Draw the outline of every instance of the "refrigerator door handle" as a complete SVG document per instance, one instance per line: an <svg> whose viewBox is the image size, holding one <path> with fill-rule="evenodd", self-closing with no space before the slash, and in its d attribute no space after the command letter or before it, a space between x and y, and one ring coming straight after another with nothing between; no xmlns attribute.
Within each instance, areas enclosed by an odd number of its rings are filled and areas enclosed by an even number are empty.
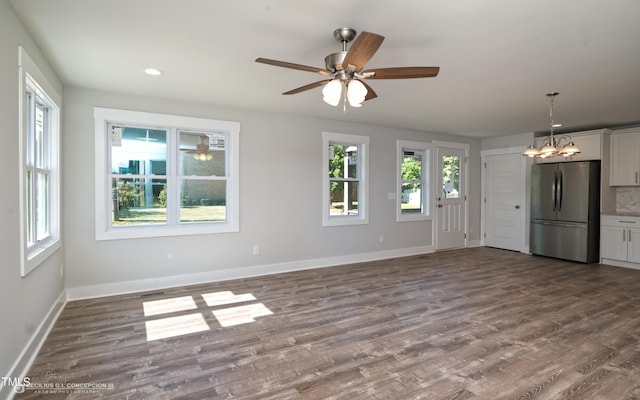
<svg viewBox="0 0 640 400"><path fill-rule="evenodd" d="M581 228L587 228L587 224L585 223L576 223L564 222L550 221L532 220L531 222L532 224L543 225L548 225L560 227Z"/></svg>
<svg viewBox="0 0 640 400"><path fill-rule="evenodd" d="M553 181L552 183L551 198L553 210L551 211L557 211L557 201L556 197L557 189L557 172L554 172Z"/></svg>
<svg viewBox="0 0 640 400"><path fill-rule="evenodd" d="M563 189L563 175L561 171L558 173L557 198L557 211L561 211L562 207Z"/></svg>

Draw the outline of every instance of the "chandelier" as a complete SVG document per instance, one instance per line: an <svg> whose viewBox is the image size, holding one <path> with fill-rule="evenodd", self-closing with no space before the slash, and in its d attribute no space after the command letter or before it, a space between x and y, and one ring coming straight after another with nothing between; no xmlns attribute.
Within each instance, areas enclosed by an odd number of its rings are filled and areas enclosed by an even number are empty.
<svg viewBox="0 0 640 400"><path fill-rule="evenodd" d="M553 114L553 107L554 97L558 95L558 92L551 92L546 94L546 96L550 97L550 135L544 139L541 149L537 149L534 144L530 145L523 153L523 156L527 156L533 158L551 158L559 155L567 157L580 153L580 149L575 145L569 135L563 135L559 137L554 136L554 128L560 127L562 125L554 123Z"/></svg>

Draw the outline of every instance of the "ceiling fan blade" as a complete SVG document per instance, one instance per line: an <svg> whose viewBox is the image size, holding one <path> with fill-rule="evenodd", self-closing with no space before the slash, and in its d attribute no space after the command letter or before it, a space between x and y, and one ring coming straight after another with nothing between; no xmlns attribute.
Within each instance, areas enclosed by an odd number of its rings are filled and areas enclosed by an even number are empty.
<svg viewBox="0 0 640 400"><path fill-rule="evenodd" d="M438 75L439 71L439 67L396 67L392 68L382 68L363 71L361 74L366 76L367 79L397 79L420 78L434 77ZM371 76L367 76L372 73L375 73Z"/></svg>
<svg viewBox="0 0 640 400"><path fill-rule="evenodd" d="M321 80L323 81L319 81L288 91L283 93L283 95L290 95L295 94L315 88L321 86L332 80Z"/></svg>
<svg viewBox="0 0 640 400"><path fill-rule="evenodd" d="M264 58L258 58L254 61L256 62L287 68L305 71L319 73L326 76L331 76L331 72L327 70L319 68L298 64L276 60Z"/></svg>
<svg viewBox="0 0 640 400"><path fill-rule="evenodd" d="M347 52L342 64L344 70L360 71L376 52L384 40L383 36L367 32L362 32L355 40Z"/></svg>
<svg viewBox="0 0 640 400"><path fill-rule="evenodd" d="M367 89L367 93L365 97L365 101L373 99L377 97L377 95L373 89L365 82L361 80L360 80L366 88Z"/></svg>

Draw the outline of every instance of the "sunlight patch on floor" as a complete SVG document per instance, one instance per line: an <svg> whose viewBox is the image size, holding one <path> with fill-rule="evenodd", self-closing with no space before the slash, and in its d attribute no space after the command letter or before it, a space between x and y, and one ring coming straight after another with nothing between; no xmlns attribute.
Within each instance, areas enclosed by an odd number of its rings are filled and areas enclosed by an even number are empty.
<svg viewBox="0 0 640 400"><path fill-rule="evenodd" d="M199 312L176 316L157 319L145 322L147 341L157 340L210 330L209 324L204 317L201 303ZM240 306L212 310L213 315L222 327L226 327L255 322L255 318L273 314L263 303L254 303ZM192 310L196 310L199 308L193 296L184 296L143 302L143 310L146 317ZM216 292L201 294L207 307L213 307L258 300L253 294L249 293L237 295L230 291Z"/></svg>
<svg viewBox="0 0 640 400"><path fill-rule="evenodd" d="M202 296L208 306L213 306L229 304L255 300L257 299L250 293L237 295L230 291L221 291L223 292L218 292L202 294Z"/></svg>
<svg viewBox="0 0 640 400"><path fill-rule="evenodd" d="M146 316L150 316L175 312L196 309L197 306L192 296L183 296L185 297L180 297L151 301L147 301L143 303L144 315Z"/></svg>
<svg viewBox="0 0 640 400"><path fill-rule="evenodd" d="M180 316L171 317L155 320L145 322L147 337L147 341L151 341L199 332L211 329L201 313L197 313Z"/></svg>
<svg viewBox="0 0 640 400"><path fill-rule="evenodd" d="M222 327L226 327L231 326L254 322L256 317L264 316L273 314L268 308L261 303L253 304L211 311Z"/></svg>

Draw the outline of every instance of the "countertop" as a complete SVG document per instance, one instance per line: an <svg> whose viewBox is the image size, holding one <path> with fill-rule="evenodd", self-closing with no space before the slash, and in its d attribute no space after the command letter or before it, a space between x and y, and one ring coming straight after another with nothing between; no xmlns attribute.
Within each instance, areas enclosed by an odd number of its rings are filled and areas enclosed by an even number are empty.
<svg viewBox="0 0 640 400"><path fill-rule="evenodd" d="M640 212L624 211L611 211L607 212L602 212L601 215L608 215L626 217L640 217Z"/></svg>

